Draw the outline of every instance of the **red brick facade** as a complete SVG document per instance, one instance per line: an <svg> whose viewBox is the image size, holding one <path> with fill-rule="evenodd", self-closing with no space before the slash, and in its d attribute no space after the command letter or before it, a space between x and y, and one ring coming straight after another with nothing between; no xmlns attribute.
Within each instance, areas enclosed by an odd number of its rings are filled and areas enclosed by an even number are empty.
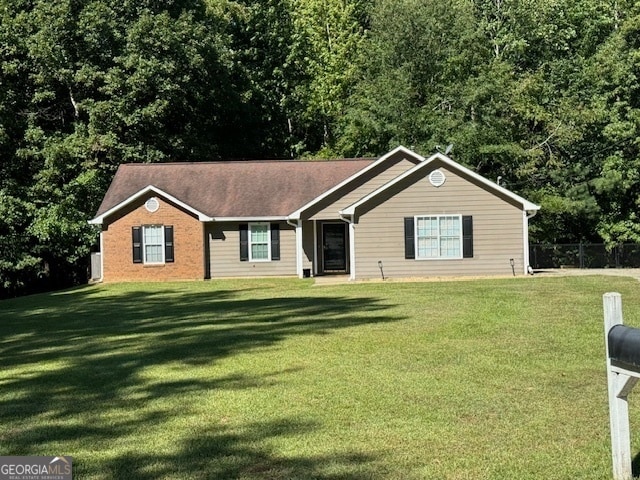
<svg viewBox="0 0 640 480"><path fill-rule="evenodd" d="M116 212L104 221L102 233L103 276L104 282L127 281L153 281L205 279L204 240L204 225L197 217L181 208L158 197L159 207L156 212L149 212L145 207L146 200L152 196L151 194ZM133 263L132 226L156 225L173 226L174 262L158 264Z"/></svg>

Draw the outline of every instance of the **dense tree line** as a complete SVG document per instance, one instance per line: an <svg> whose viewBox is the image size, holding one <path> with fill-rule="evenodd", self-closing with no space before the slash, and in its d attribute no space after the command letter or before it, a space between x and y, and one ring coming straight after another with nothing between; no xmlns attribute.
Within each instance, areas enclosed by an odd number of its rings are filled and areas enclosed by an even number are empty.
<svg viewBox="0 0 640 480"><path fill-rule="evenodd" d="M97 238L95 230L88 225L119 163L262 158L377 156L402 143L425 155L453 143L452 157L544 207L532 225L534 240L554 242L603 241L609 245L640 241L640 165L638 127L640 123L640 5L626 0L520 0L217 0L0 0L0 296L86 280L87 257Z"/></svg>

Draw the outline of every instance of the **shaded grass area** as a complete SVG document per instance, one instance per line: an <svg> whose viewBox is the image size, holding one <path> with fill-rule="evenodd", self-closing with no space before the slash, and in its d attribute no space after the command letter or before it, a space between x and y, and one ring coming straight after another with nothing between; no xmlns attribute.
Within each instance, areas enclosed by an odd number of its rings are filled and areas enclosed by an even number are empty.
<svg viewBox="0 0 640 480"><path fill-rule="evenodd" d="M626 324L640 326L640 282L627 278L583 277L575 278L526 278L437 283L368 283L317 288L307 281L281 279L94 286L0 302L0 455L73 455L75 477L95 479L124 478L354 479L571 478L602 479L611 477L601 298L606 291L622 292ZM640 448L640 434L632 422L633 445ZM631 394L631 419L640 418Z"/></svg>

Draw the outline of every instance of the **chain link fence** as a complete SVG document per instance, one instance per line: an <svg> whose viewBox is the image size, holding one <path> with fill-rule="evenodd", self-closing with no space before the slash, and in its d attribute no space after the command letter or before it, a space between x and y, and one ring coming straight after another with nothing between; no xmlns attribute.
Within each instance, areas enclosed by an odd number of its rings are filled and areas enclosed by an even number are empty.
<svg viewBox="0 0 640 480"><path fill-rule="evenodd" d="M579 244L530 244L530 264L534 269L557 268L640 268L640 244L621 244L609 249L603 244L593 244L581 243Z"/></svg>

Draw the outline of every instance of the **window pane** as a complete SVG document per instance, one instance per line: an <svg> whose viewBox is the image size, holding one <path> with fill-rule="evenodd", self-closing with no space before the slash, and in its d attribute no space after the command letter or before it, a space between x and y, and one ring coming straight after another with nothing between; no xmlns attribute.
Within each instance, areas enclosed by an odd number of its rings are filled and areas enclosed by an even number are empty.
<svg viewBox="0 0 640 480"><path fill-rule="evenodd" d="M440 217L440 256L447 258L460 256L460 218L458 217L447 216L447 217Z"/></svg>
<svg viewBox="0 0 640 480"><path fill-rule="evenodd" d="M460 221L459 217L440 217L440 236L459 236L460 232Z"/></svg>
<svg viewBox="0 0 640 480"><path fill-rule="evenodd" d="M162 247L157 245L147 245L145 249L145 262L152 263L157 263L162 262Z"/></svg>
<svg viewBox="0 0 640 480"><path fill-rule="evenodd" d="M428 217L427 228L427 235L429 236L436 237L438 234L438 228L437 217L430 217L429 219Z"/></svg>
<svg viewBox="0 0 640 480"><path fill-rule="evenodd" d="M426 219L424 218L418 218L417 221L417 236L420 237L424 237L426 234Z"/></svg>
<svg viewBox="0 0 640 480"><path fill-rule="evenodd" d="M268 238L268 227L265 225L251 225L251 243L262 243L267 242Z"/></svg>
<svg viewBox="0 0 640 480"><path fill-rule="evenodd" d="M161 243L162 239L162 226L148 226L144 228L145 244L149 244L149 245Z"/></svg>
<svg viewBox="0 0 640 480"><path fill-rule="evenodd" d="M458 237L441 237L440 245L441 249L440 254L441 257L460 257L460 241Z"/></svg>
<svg viewBox="0 0 640 480"><path fill-rule="evenodd" d="M437 238L429 238L425 237L423 238L418 238L418 256L424 258L438 258L438 245Z"/></svg>
<svg viewBox="0 0 640 480"><path fill-rule="evenodd" d="M265 244L253 244L251 247L252 255L252 259L257 260L264 259L268 259L268 246Z"/></svg>
<svg viewBox="0 0 640 480"><path fill-rule="evenodd" d="M437 236L438 223L437 222L437 217L422 217L417 219L417 223L418 237L429 236Z"/></svg>

